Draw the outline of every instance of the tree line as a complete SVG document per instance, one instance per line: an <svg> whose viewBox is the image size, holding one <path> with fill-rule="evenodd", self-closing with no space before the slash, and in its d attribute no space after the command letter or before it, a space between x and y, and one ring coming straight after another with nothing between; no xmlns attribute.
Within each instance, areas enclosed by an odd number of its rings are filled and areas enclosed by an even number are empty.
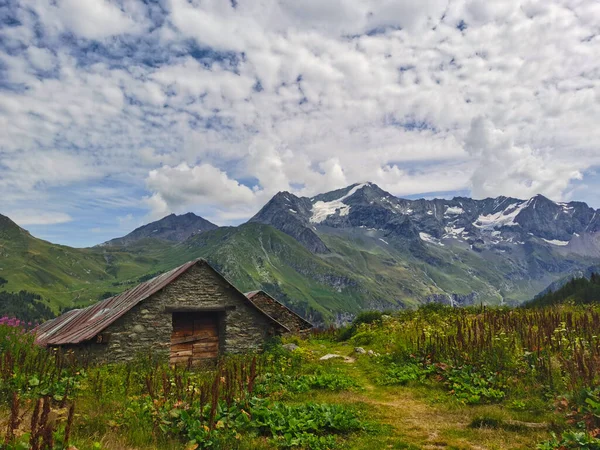
<svg viewBox="0 0 600 450"><path fill-rule="evenodd" d="M0 317L15 317L26 322L39 322L43 320L52 319L54 315L51 309L47 305L43 303L40 295L22 290L22 291L15 293L4 291L0 291Z"/></svg>
<svg viewBox="0 0 600 450"><path fill-rule="evenodd" d="M548 292L538 296L526 305L538 307L558 304L570 301L576 304L587 304L600 302L600 275L596 273L592 273L589 279L584 277L578 278L573 278L557 290Z"/></svg>

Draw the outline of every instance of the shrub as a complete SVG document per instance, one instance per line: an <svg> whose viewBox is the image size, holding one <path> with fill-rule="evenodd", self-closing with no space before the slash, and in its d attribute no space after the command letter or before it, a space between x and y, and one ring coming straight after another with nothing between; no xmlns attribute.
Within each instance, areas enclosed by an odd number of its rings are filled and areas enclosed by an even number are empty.
<svg viewBox="0 0 600 450"><path fill-rule="evenodd" d="M13 321L11 325L0 325L0 401L6 401L13 392L26 399L36 399L41 396L50 396L55 400L64 403L78 388L81 381L85 376L85 372L78 370L68 362L69 356L59 351L50 351L34 345L34 336L26 332Z"/></svg>
<svg viewBox="0 0 600 450"><path fill-rule="evenodd" d="M463 366L458 368L450 368L445 373L446 384L452 394L461 401L468 404L491 403L501 401L505 396L505 392L503 391L496 374L481 372L476 371L473 367L467 366Z"/></svg>
<svg viewBox="0 0 600 450"><path fill-rule="evenodd" d="M379 311L365 311L358 314L355 318L352 323L353 326L357 327L362 324L371 324L377 322L381 322L381 320L383 313Z"/></svg>
<svg viewBox="0 0 600 450"><path fill-rule="evenodd" d="M375 332L371 331L362 331L355 334L350 340L354 345L368 345L372 344L375 340L377 336Z"/></svg>
<svg viewBox="0 0 600 450"><path fill-rule="evenodd" d="M327 434L342 434L364 429L356 413L347 407L333 404L318 404L310 403L290 406L277 402L271 404L267 401L254 399L251 410L252 420L249 424L263 435L270 435L277 440L283 437L287 439L291 438L302 439L306 432L320 437Z"/></svg>
<svg viewBox="0 0 600 450"><path fill-rule="evenodd" d="M560 439L553 433L553 438L536 446L538 450L600 450L600 439L591 436L585 432L577 431L570 431L563 433Z"/></svg>
<svg viewBox="0 0 600 450"><path fill-rule="evenodd" d="M405 385L410 382L417 381L421 382L425 380L427 376L435 372L435 370L432 366L425 368L413 363L409 363L401 365L393 363L386 369L383 377L379 381L380 384L387 385Z"/></svg>
<svg viewBox="0 0 600 450"><path fill-rule="evenodd" d="M360 325L364 324L368 324L381 323L381 319L383 315L383 313L379 311L365 311L360 313L355 317L350 326L341 329L337 338L341 341L349 340L357 331Z"/></svg>
<svg viewBox="0 0 600 450"><path fill-rule="evenodd" d="M340 391L359 387L359 385L355 380L344 373L339 371L335 372L319 371L312 374L292 374L276 373L270 372L264 375L260 381L260 385L265 393L283 392L298 393L304 393L313 389L335 391Z"/></svg>

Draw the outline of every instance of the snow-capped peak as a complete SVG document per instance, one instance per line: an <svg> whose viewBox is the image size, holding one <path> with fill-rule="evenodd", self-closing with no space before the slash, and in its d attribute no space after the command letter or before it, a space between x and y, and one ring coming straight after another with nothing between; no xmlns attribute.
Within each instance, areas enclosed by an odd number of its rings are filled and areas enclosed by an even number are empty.
<svg viewBox="0 0 600 450"><path fill-rule="evenodd" d="M552 240L542 238L542 240L552 245L559 246L565 246L569 244L569 241L563 241L555 239L550 239Z"/></svg>
<svg viewBox="0 0 600 450"><path fill-rule="evenodd" d="M473 224L476 227L481 229L490 230L507 226L514 226L518 225L514 220L522 210L528 206L532 200L531 198L530 200L514 203L511 204L504 209L496 213L487 215L480 215Z"/></svg>
<svg viewBox="0 0 600 450"><path fill-rule="evenodd" d="M464 213L464 210L460 207L447 207L445 214L446 215L459 215Z"/></svg>
<svg viewBox="0 0 600 450"><path fill-rule="evenodd" d="M371 183L363 183L355 186L343 196L335 200L327 202L322 201L318 201L313 204L312 215L309 222L316 223L321 223L329 216L333 214L338 210L341 217L342 216L348 215L351 207L343 203L343 201L356 193L357 191L370 184Z"/></svg>

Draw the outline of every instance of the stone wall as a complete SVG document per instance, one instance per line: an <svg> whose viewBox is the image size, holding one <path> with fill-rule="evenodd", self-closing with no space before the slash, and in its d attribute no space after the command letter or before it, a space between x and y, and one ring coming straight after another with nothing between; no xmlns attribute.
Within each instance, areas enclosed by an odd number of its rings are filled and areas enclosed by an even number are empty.
<svg viewBox="0 0 600 450"><path fill-rule="evenodd" d="M266 339L277 331L273 323L246 300L244 296L221 278L205 262L199 262L176 280L157 293L135 306L123 316L104 330L103 335L108 336L108 342L103 344L92 342L70 347L79 356L94 362L120 362L132 360L139 355L153 353L167 359L169 353L172 324L172 312L165 312L166 306L218 308L232 308L223 312L222 328L220 332L220 353L237 353L259 350Z"/></svg>
<svg viewBox="0 0 600 450"><path fill-rule="evenodd" d="M277 321L285 326L292 332L298 332L311 329L312 326L299 317L293 312L283 305L275 300L264 292L260 291L252 296L251 300L255 305Z"/></svg>

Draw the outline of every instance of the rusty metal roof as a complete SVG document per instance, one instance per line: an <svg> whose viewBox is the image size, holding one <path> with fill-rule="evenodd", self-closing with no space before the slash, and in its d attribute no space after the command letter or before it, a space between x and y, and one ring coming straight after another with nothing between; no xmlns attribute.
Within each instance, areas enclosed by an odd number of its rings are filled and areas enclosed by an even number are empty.
<svg viewBox="0 0 600 450"><path fill-rule="evenodd" d="M52 320L43 323L34 330L36 337L36 343L43 346L49 346L71 344L78 344L93 338L139 303L161 290L198 263L206 264L210 268L221 278L233 287L236 292L251 305L286 332L290 330L259 308L220 273L203 259L196 259L171 270L113 297L104 300L82 309L71 310Z"/></svg>
<svg viewBox="0 0 600 450"><path fill-rule="evenodd" d="M34 330L36 334L36 343L43 346L81 343L94 337L136 305L157 292L172 282L201 260L193 260L158 276L122 293L82 309L71 310L52 320L43 323Z"/></svg>
<svg viewBox="0 0 600 450"><path fill-rule="evenodd" d="M257 295L261 293L267 296L283 309L284 309L298 318L311 328L314 328L314 325L295 312L266 292L262 290L254 290L256 291L251 291L244 294L259 310L261 308L253 302L253 298ZM266 314L265 310L262 312Z"/></svg>

